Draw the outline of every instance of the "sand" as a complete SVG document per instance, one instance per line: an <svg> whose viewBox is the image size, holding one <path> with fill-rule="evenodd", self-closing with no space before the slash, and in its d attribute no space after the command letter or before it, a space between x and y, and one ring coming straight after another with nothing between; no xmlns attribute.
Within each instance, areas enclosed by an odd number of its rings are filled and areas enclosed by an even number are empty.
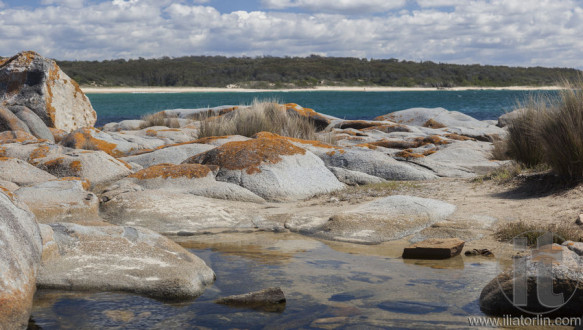
<svg viewBox="0 0 583 330"><path fill-rule="evenodd" d="M318 91L347 91L370 92L390 92L413 91L436 91L440 90L445 91L485 90L556 90L561 88L557 86L543 86L539 87L525 86L495 87L457 87L444 89L416 87L379 87L375 86L365 87L349 87L325 86L303 89L254 89L232 88L218 88L196 87L97 87L81 86L83 92L91 94L128 93L183 93L226 92L240 92L244 93L255 92L295 92Z"/></svg>

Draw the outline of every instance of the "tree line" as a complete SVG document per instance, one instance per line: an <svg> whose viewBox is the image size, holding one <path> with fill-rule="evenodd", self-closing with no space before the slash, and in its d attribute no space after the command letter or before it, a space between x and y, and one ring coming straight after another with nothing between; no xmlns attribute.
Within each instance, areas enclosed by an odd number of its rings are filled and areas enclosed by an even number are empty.
<svg viewBox="0 0 583 330"><path fill-rule="evenodd" d="M314 55L307 57L255 57L191 56L174 58L166 57L154 59L145 59L90 61L58 61L61 69L82 85L107 86L166 86L219 87L234 86L246 88L295 88L321 86L357 86L442 87L471 86L488 87L553 85L562 80L574 80L580 77L581 71L569 68L519 67L480 65L464 65L437 63L429 61L417 62L394 59L367 59L340 57L324 57Z"/></svg>

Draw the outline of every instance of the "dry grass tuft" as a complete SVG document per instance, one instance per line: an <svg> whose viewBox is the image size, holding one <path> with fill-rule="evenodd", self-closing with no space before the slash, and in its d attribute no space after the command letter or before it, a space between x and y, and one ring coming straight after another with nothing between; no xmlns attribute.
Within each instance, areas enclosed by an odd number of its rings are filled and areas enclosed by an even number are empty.
<svg viewBox="0 0 583 330"><path fill-rule="evenodd" d="M350 186L344 189L331 193L330 196L336 198L340 201L349 201L354 203L372 199L379 197L383 197L388 196L418 188L420 186L414 182L408 181L385 181L387 182L376 183L364 185Z"/></svg>
<svg viewBox="0 0 583 330"><path fill-rule="evenodd" d="M509 241L516 237L525 237L529 246L537 246L537 238L541 236L546 232L550 232L554 234L553 243L561 244L567 240L578 242L583 241L583 230L574 224L554 224L546 225L529 223L521 221L502 224L498 227L494 235L499 241Z"/></svg>
<svg viewBox="0 0 583 330"><path fill-rule="evenodd" d="M139 127L144 128L156 126L163 126L171 128L180 128L180 123L177 117L168 115L163 111L155 113L146 115L141 118L145 122Z"/></svg>
<svg viewBox="0 0 583 330"><path fill-rule="evenodd" d="M250 107L242 108L219 117L214 117L203 119L200 126L199 138L215 136L236 135L240 135L250 137L260 132L269 132L284 136L308 140L317 140L316 127L314 123L311 119L297 115L289 114L284 107L274 101L261 101L255 100Z"/></svg>
<svg viewBox="0 0 583 330"><path fill-rule="evenodd" d="M560 91L557 97L549 96L529 99L523 106L526 110L510 121L508 126L509 135L506 141L507 156L529 167L544 163L548 164L554 172L564 179L574 181L583 180L583 78L574 83L563 82L564 89ZM503 148L496 150L496 157L500 157L500 152Z"/></svg>

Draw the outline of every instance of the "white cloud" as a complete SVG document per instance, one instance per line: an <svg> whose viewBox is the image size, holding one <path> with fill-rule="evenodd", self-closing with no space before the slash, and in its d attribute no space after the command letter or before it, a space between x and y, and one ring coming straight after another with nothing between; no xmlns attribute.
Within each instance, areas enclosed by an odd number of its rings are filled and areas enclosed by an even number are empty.
<svg viewBox="0 0 583 330"><path fill-rule="evenodd" d="M157 0L110 0L103 2L85 1L80 9L75 7L75 0L46 0L48 5L34 10L4 8L0 10L0 56L8 56L25 49L35 50L47 56L60 59L102 59L217 54L237 56L246 55L306 56L312 54L417 60L429 60L441 62L581 67L580 52L583 47L583 39L579 36L583 28L583 4L574 0L541 0L534 3L517 0L482 0L458 1L452 10L444 11L437 7L420 7L416 10L357 16L340 14L339 8L348 8L347 2L338 1L335 13L321 9L333 3L324 0L315 2L321 10L306 14L278 11L237 11L223 14L211 6L193 5L193 1ZM453 0L438 0L440 4L453 3ZM365 3L353 0L353 5Z"/></svg>
<svg viewBox="0 0 583 330"><path fill-rule="evenodd" d="M2 9L5 5L1 0L0 1L0 9Z"/></svg>
<svg viewBox="0 0 583 330"><path fill-rule="evenodd" d="M416 1L419 6L424 8L429 7L444 7L462 5L468 1L466 0L416 0Z"/></svg>
<svg viewBox="0 0 583 330"><path fill-rule="evenodd" d="M394 9L400 8L404 6L407 0L261 0L264 7L271 9L283 9L295 7L315 12L342 13L360 14L365 13L385 12Z"/></svg>
<svg viewBox="0 0 583 330"><path fill-rule="evenodd" d="M46 5L53 5L64 6L72 8L81 8L84 6L85 2L84 0L41 0L41 4Z"/></svg>

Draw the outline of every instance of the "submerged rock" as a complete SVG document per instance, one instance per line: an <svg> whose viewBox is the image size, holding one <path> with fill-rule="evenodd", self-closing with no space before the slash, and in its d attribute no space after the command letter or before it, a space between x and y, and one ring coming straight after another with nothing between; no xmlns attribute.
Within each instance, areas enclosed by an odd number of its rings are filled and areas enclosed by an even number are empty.
<svg viewBox="0 0 583 330"><path fill-rule="evenodd" d="M42 266L37 280L39 288L67 290L120 291L136 293L160 299L169 300L189 299L199 296L207 286L215 280L215 273L199 258L170 240L145 228L112 226L90 227L67 223L51 224L53 240L58 247L59 255L48 259Z"/></svg>
<svg viewBox="0 0 583 330"><path fill-rule="evenodd" d="M258 291L240 295L235 295L222 298L215 300L215 303L222 304L234 307L239 307L255 309L270 312L281 312L285 309L286 299L285 295L279 286L275 288L270 288Z"/></svg>
<svg viewBox="0 0 583 330"><path fill-rule="evenodd" d="M11 329L26 328L32 308L33 297L36 290L36 277L41 260L42 242L38 226L32 213L27 210L26 206L13 199L10 193L6 193L0 188L0 243L1 247L0 260L0 329Z"/></svg>
<svg viewBox="0 0 583 330"><path fill-rule="evenodd" d="M494 316L543 314L552 317L565 317L569 316L580 317L583 303L583 289L581 259L577 252L576 245L571 242L566 242L565 246L550 244L531 251L531 254L524 256L516 256L514 260L515 269L520 271L509 270L500 274L484 287L479 298L480 308L485 314ZM524 287L514 287L518 283L524 283Z"/></svg>
<svg viewBox="0 0 583 330"><path fill-rule="evenodd" d="M31 110L49 127L61 129L69 132L80 127L93 126L96 121L96 115L89 100L76 83L59 68L55 61L43 57L36 53L28 51L20 53L7 60L0 62L0 103L5 103L7 107L16 106L24 106Z"/></svg>
<svg viewBox="0 0 583 330"><path fill-rule="evenodd" d="M404 249L402 256L403 259L445 259L457 256L461 253L465 242L457 238L443 239L438 239L432 238L414 244Z"/></svg>

